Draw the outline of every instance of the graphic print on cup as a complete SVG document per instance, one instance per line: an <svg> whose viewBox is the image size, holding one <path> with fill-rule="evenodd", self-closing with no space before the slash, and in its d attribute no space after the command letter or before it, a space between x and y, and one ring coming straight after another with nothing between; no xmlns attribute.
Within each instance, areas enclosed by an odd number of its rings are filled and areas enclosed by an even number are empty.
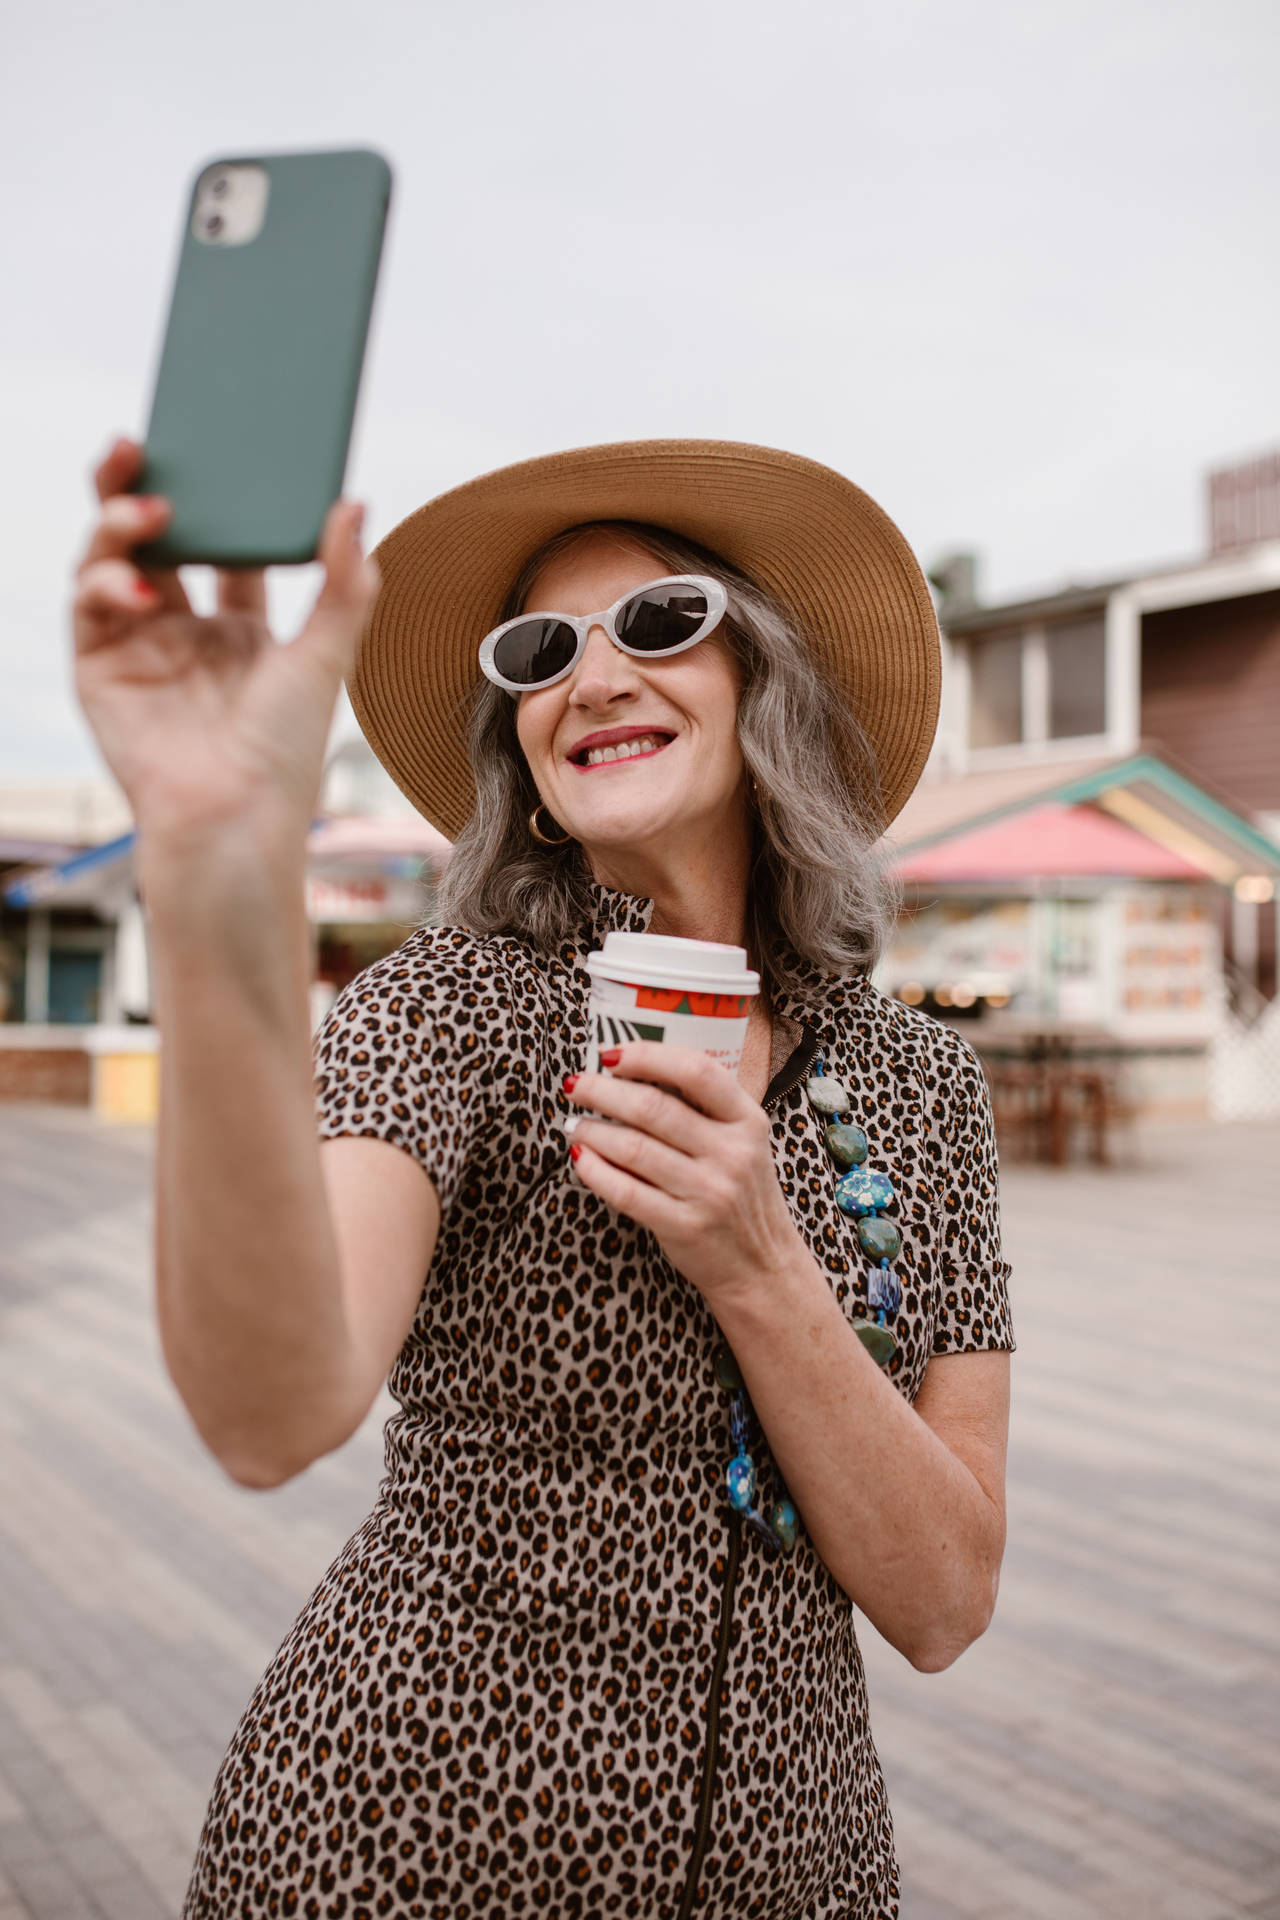
<svg viewBox="0 0 1280 1920"><path fill-rule="evenodd" d="M602 950L587 955L586 965L592 981L586 1071L599 1071L599 1051L635 1039L652 1039L706 1053L735 1073L739 1065L753 998L759 989L759 975L746 966L746 951L740 947L637 933L609 933Z"/></svg>

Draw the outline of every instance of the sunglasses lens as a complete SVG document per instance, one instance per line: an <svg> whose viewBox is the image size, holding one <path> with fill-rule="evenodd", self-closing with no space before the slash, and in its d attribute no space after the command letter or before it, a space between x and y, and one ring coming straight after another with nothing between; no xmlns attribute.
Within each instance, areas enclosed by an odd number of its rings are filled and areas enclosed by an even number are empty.
<svg viewBox="0 0 1280 1920"><path fill-rule="evenodd" d="M660 652L674 648L691 638L706 620L708 611L707 595L700 589L685 582L647 588L629 599L619 611L616 620L617 635L625 646L639 652Z"/></svg>
<svg viewBox="0 0 1280 1920"><path fill-rule="evenodd" d="M502 635L494 651L494 665L505 680L522 687L535 687L553 678L571 664L577 645L577 634L573 628L561 620L535 617L523 622Z"/></svg>

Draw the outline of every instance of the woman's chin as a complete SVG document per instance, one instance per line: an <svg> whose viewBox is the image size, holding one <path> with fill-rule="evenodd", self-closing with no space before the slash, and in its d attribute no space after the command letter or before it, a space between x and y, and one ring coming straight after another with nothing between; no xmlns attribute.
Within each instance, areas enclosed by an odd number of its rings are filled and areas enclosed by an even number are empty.
<svg viewBox="0 0 1280 1920"><path fill-rule="evenodd" d="M643 813L606 810L575 822L569 819L563 822L584 848L621 852L631 848L650 848L656 842L668 839L687 823L681 821L678 811L669 804Z"/></svg>

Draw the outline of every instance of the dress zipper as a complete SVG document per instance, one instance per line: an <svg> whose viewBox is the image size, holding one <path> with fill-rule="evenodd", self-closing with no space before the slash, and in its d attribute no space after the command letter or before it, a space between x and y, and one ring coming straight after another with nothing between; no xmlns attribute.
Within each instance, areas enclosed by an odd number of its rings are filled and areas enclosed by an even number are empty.
<svg viewBox="0 0 1280 1920"><path fill-rule="evenodd" d="M798 1045L768 1086L762 1100L762 1105L766 1111L770 1111L797 1086L805 1079L821 1047L821 1036L815 1028L805 1023L802 1030L802 1037Z"/></svg>
<svg viewBox="0 0 1280 1920"><path fill-rule="evenodd" d="M677 1920L688 1920L693 1913L698 1881L708 1839L718 1769L720 1700L731 1635L734 1596L741 1555L742 1521L737 1511L728 1513L729 1535L716 1650L708 1696L703 1774L694 1844ZM767 1088L761 1105L769 1112L805 1078L821 1045L819 1034L806 1023L800 1043Z"/></svg>
<svg viewBox="0 0 1280 1920"><path fill-rule="evenodd" d="M742 1525L740 1516L735 1512L729 1516L729 1536L716 1651L707 1704L707 1729L699 1812L693 1850L677 1920L690 1920L697 1894L697 1885L708 1837L715 1790L718 1761L720 1700L731 1635L733 1602L741 1551Z"/></svg>

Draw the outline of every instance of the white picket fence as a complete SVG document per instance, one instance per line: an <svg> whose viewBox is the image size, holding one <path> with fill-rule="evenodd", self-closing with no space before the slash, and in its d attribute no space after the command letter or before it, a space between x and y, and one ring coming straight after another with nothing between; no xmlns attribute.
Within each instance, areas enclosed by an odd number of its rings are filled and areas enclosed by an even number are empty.
<svg viewBox="0 0 1280 1920"><path fill-rule="evenodd" d="M1209 1072L1210 1109L1214 1120L1280 1120L1280 995L1251 1021L1243 1021L1235 1013L1227 1013L1210 1051Z"/></svg>

